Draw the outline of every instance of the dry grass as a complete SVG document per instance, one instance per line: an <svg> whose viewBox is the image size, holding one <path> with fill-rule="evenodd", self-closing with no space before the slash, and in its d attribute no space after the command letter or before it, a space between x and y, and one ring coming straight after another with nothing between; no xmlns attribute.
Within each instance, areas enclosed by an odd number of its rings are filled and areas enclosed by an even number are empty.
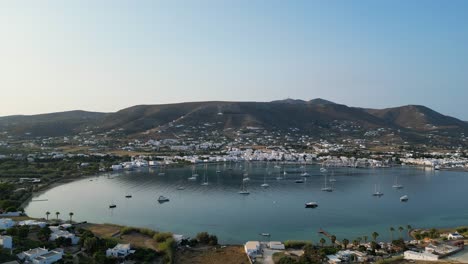
<svg viewBox="0 0 468 264"><path fill-rule="evenodd" d="M217 264L221 263L226 264L246 264L250 263L242 247L243 246L229 246L224 248L213 248L201 251L188 250L182 251L177 251L175 259L175 264Z"/></svg>
<svg viewBox="0 0 468 264"><path fill-rule="evenodd" d="M142 234L138 233L130 233L132 234L123 235L121 236L121 240L125 242L130 244L135 247L146 248L151 249L157 251L157 245L156 241L152 238Z"/></svg>
<svg viewBox="0 0 468 264"><path fill-rule="evenodd" d="M88 230L95 234L96 236L106 238L110 238L119 233L122 227L117 225L109 224L87 224L81 227Z"/></svg>

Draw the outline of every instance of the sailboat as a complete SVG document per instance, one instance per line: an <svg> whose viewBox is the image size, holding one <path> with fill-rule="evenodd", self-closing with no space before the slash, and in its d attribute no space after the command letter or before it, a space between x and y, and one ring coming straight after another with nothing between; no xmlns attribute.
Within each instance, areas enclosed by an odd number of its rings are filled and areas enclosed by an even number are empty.
<svg viewBox="0 0 468 264"><path fill-rule="evenodd" d="M395 177L395 182L393 186L391 187L397 189L402 189L403 187L403 185L399 184L398 181L398 176Z"/></svg>
<svg viewBox="0 0 468 264"><path fill-rule="evenodd" d="M217 164L216 173L220 174L218 173L221 173L221 171L219 167L219 163Z"/></svg>
<svg viewBox="0 0 468 264"><path fill-rule="evenodd" d="M329 186L328 187L327 174L325 174L324 186L321 189L322 191L331 192L333 191L333 188Z"/></svg>
<svg viewBox="0 0 468 264"><path fill-rule="evenodd" d="M204 177L204 182L200 185L204 186L207 186L208 184L207 168L207 164L205 164Z"/></svg>
<svg viewBox="0 0 468 264"><path fill-rule="evenodd" d="M334 177L334 171L332 171L332 175L330 179L328 180L331 182L336 182L337 181Z"/></svg>
<svg viewBox="0 0 468 264"><path fill-rule="evenodd" d="M161 171L157 174L160 176L164 176L165 174L164 170L165 166L161 166Z"/></svg>
<svg viewBox="0 0 468 264"><path fill-rule="evenodd" d="M264 183L262 184L261 185L262 188L268 188L269 186L270 185L266 183L266 175L268 172L268 163L267 166L266 170L264 174Z"/></svg>
<svg viewBox="0 0 468 264"><path fill-rule="evenodd" d="M238 193L242 195L248 195L251 193L246 189L245 182L246 181L242 181L241 189Z"/></svg>
<svg viewBox="0 0 468 264"><path fill-rule="evenodd" d="M384 195L382 194L384 193L380 192L380 185L375 184L374 189L374 191L373 196L378 197L380 197Z"/></svg>
<svg viewBox="0 0 468 264"><path fill-rule="evenodd" d="M196 172L196 166L192 166L192 176L188 178L188 180L193 181L197 180L198 174Z"/></svg>
<svg viewBox="0 0 468 264"><path fill-rule="evenodd" d="M302 166L303 171L301 175L303 177L310 177L310 174L307 172L305 164L304 166Z"/></svg>

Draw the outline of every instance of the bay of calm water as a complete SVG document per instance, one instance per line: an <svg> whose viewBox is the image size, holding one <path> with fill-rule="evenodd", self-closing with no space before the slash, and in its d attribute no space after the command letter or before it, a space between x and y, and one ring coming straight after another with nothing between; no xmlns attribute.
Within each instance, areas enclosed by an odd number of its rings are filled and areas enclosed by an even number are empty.
<svg viewBox="0 0 468 264"><path fill-rule="evenodd" d="M306 169L311 175L304 184L294 182L301 177L299 165L286 165L287 177L283 180L276 180L279 170L269 163L270 176L266 172L267 163L251 163L247 165L250 179L247 185L250 195L239 195L245 168L239 168L240 163L232 165L233 169L228 171L229 164L208 164L207 174L209 186L202 186L204 170L202 164L197 167L198 181L186 180L192 173L192 167L165 169L165 175L159 175L159 169L148 168L86 178L58 186L37 195L32 199L48 199L42 202L30 202L24 210L30 217L45 217L45 212L50 211L53 218L56 211L61 212L61 218L68 219L68 212L74 212L74 220L98 223L111 223L148 228L192 236L202 231L216 234L222 243L243 243L248 240L263 240L259 233L271 233L269 240L305 239L317 242L319 238L317 231L321 228L341 239L346 238L352 241L358 237L366 235L370 238L373 231L380 233L379 240L390 240L389 228L410 225L417 228L430 227L448 227L468 224L468 209L467 198L468 176L467 172L435 171L409 167L377 169L337 168L327 170L329 177L333 174L335 179L334 192L323 192L324 175L318 166L308 165ZM316 209L304 209L304 203L315 200L319 205ZM372 196L376 183L384 194L381 198ZM168 197L171 201L161 204L156 202L160 194ZM392 189L396 176L404 188L400 190ZM399 198L405 194L410 197L407 203L400 202ZM259 186L265 181L271 186L265 189ZM109 209L110 203L115 203L117 208ZM134 198L126 199L125 194L131 194ZM181 185L186 190L176 190ZM218 168L222 173L215 173Z"/></svg>

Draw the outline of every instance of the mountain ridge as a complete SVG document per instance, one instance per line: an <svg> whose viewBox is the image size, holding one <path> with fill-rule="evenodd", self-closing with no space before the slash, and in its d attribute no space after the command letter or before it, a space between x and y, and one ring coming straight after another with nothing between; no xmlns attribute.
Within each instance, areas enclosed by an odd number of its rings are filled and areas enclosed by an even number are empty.
<svg viewBox="0 0 468 264"><path fill-rule="evenodd" d="M118 111L109 113L93 112L78 110L36 115L17 115L0 117L0 132L5 131L9 133L19 135L27 133L37 136L57 136L77 134L88 129L100 132L115 130L120 130L128 136L155 135L163 130L169 133L180 133L181 128L201 126L199 124L210 124L211 128L221 131L251 127L256 127L268 130L286 130L294 127L305 134L316 135L350 135L357 137L367 131L382 128L394 131L400 131L406 135L416 136L423 140L423 133L468 133L468 122L457 119L437 112L427 107L419 105L409 105L380 109L375 109L352 107L319 98L307 100L289 99L262 102L208 101L150 105L137 105L125 108Z"/></svg>

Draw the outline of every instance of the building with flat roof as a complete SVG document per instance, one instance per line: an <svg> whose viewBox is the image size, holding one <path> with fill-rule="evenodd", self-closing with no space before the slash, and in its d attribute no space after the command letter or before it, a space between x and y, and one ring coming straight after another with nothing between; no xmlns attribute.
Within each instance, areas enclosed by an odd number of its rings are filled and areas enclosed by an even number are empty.
<svg viewBox="0 0 468 264"><path fill-rule="evenodd" d="M248 256L254 256L258 254L260 250L260 242L258 241L248 241L244 246L245 251Z"/></svg>
<svg viewBox="0 0 468 264"><path fill-rule="evenodd" d="M11 220L13 219L5 218L1 218L0 221L0 229L6 230L14 226L15 225L15 221Z"/></svg>
<svg viewBox="0 0 468 264"><path fill-rule="evenodd" d="M131 254L135 253L135 250L131 250L131 245L129 244L117 244L114 248L110 248L106 250L106 256L109 257L125 257Z"/></svg>
<svg viewBox="0 0 468 264"><path fill-rule="evenodd" d="M11 236L1 236L0 234L0 246L4 248L5 249L12 249L13 247L13 240Z"/></svg>

